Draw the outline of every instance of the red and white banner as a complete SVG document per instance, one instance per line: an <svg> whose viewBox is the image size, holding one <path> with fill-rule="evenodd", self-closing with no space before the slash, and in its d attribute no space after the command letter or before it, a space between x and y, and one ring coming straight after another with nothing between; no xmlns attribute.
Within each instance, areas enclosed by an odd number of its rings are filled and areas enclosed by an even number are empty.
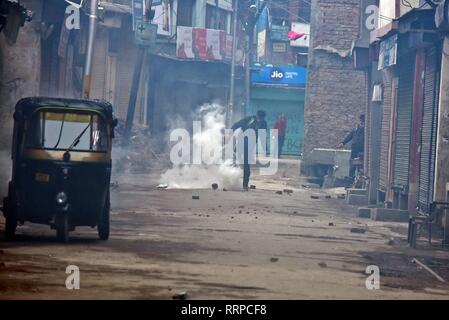
<svg viewBox="0 0 449 320"><path fill-rule="evenodd" d="M232 55L232 37L225 32L220 30L185 27L177 27L177 57L184 59L191 59L212 61L215 60L230 60Z"/></svg>
<svg viewBox="0 0 449 320"><path fill-rule="evenodd" d="M177 51L176 55L178 58L187 59L191 59L195 58L195 56L193 52L193 33L192 28L182 27L178 27L177 30Z"/></svg>

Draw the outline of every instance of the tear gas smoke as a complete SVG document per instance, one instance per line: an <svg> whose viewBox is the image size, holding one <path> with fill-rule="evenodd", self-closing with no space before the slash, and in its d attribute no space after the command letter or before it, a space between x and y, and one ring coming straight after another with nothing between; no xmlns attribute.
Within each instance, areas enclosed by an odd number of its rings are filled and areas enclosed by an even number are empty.
<svg viewBox="0 0 449 320"><path fill-rule="evenodd" d="M216 164L208 165L202 162L202 164L192 164L180 166L176 166L168 170L161 175L160 183L168 185L168 188L189 189L193 189L210 188L213 183L217 183L220 188L237 188L240 184L241 169L232 165L232 159L221 164ZM200 120L202 124L202 131L193 135L193 145L201 146L203 158L206 153L211 151L222 145L222 129L225 128L225 108L217 104L206 104L200 107L197 112L200 116Z"/></svg>

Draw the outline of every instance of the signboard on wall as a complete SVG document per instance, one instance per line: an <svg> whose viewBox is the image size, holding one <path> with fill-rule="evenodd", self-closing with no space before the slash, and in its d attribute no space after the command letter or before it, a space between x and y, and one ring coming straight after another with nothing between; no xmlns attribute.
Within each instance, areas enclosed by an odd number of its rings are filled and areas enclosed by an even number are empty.
<svg viewBox="0 0 449 320"><path fill-rule="evenodd" d="M270 29L270 37L272 41L281 42L289 42L288 33L290 31L288 26L286 26L272 25Z"/></svg>
<svg viewBox="0 0 449 320"><path fill-rule="evenodd" d="M157 25L157 35L171 36L173 31L172 29L171 10L170 0L153 0L152 7L154 11L154 17L152 23ZM145 0L133 0L132 4L133 20L133 30L136 30L138 24L145 20L143 19L145 8Z"/></svg>
<svg viewBox="0 0 449 320"><path fill-rule="evenodd" d="M380 46L378 66L378 70L381 70L391 66L396 65L397 59L398 40L398 36L397 34L393 36L392 36L385 40L381 41Z"/></svg>
<svg viewBox="0 0 449 320"><path fill-rule="evenodd" d="M294 41L290 41L290 45L294 47L309 47L310 31L310 24L301 23L294 22L292 25L291 30L297 33L303 33L306 35Z"/></svg>
<svg viewBox="0 0 449 320"><path fill-rule="evenodd" d="M298 87L305 86L307 77L307 72L306 68L296 66L270 67L266 66L257 71L253 71L252 76L252 83L255 84L276 85Z"/></svg>
<svg viewBox="0 0 449 320"><path fill-rule="evenodd" d="M227 60L231 58L232 52L232 37L221 30L220 30L187 27L177 27L177 47L176 54L178 58L185 59L208 60L208 61L219 60Z"/></svg>
<svg viewBox="0 0 449 320"><path fill-rule="evenodd" d="M152 8L155 12L154 18L152 22L158 26L157 33L159 35L171 36L173 34L172 23L171 10L172 12L170 1L168 0L163 0L155 1L153 0Z"/></svg>
<svg viewBox="0 0 449 320"><path fill-rule="evenodd" d="M157 25L153 24L149 22L142 21L138 21L135 32L135 40L136 44L147 47L151 47L152 46L156 43L157 31Z"/></svg>
<svg viewBox="0 0 449 320"><path fill-rule="evenodd" d="M276 53L283 53L287 52L287 44L284 42L275 42L272 44L273 52Z"/></svg>

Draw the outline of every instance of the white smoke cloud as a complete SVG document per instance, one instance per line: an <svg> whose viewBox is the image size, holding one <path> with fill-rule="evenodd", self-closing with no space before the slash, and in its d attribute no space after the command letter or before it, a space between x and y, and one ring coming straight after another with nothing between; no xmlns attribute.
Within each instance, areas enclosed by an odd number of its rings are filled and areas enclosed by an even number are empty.
<svg viewBox="0 0 449 320"><path fill-rule="evenodd" d="M168 185L168 188L187 189L193 189L210 188L213 183L217 183L220 188L236 188L240 186L241 169L232 165L232 161L227 161L220 164L206 164L204 160L199 164L190 164L171 168L161 175L160 183ZM193 145L201 146L202 154L202 159L211 159L211 153L215 153L213 157L222 156L222 140L223 138L222 131L225 127L225 121L226 117L225 108L217 104L205 104L198 109L202 126L202 131L193 135Z"/></svg>

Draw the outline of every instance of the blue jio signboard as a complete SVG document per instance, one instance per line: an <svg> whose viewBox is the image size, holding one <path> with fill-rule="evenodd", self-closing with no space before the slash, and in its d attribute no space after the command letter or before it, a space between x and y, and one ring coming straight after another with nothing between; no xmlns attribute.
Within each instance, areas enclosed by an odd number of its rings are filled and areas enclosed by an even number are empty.
<svg viewBox="0 0 449 320"><path fill-rule="evenodd" d="M296 66L283 66L279 67L273 66L266 66L259 69L255 69L252 73L252 83L255 84L277 85L297 87L304 87L306 83L307 75L307 69L302 67Z"/></svg>
<svg viewBox="0 0 449 320"><path fill-rule="evenodd" d="M251 101L246 114L254 114L259 110L264 110L267 115L266 120L268 124L269 128L273 128L278 118L283 114L287 120L285 140L283 151L283 155L298 155L303 152L304 130L304 111L305 89L307 78L307 69L299 66L262 66L257 69L253 68L252 75Z"/></svg>

